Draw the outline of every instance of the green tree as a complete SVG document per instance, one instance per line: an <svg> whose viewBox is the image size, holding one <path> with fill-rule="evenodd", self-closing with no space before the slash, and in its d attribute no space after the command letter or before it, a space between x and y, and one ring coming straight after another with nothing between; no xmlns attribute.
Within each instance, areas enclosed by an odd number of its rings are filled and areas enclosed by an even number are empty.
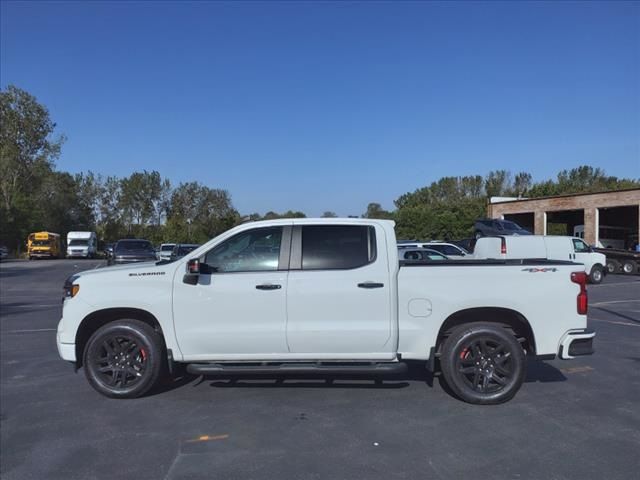
<svg viewBox="0 0 640 480"><path fill-rule="evenodd" d="M376 219L393 219L393 214L388 211L383 209L379 203L369 203L366 211L362 216L363 218Z"/></svg>
<svg viewBox="0 0 640 480"><path fill-rule="evenodd" d="M63 135L53 139L56 124L51 119L48 111L34 96L10 84L5 91L0 91L0 233L3 242L15 247L22 243L32 226L38 222L34 215L38 209L36 195L46 178L52 172L55 159L59 156L64 139Z"/></svg>
<svg viewBox="0 0 640 480"><path fill-rule="evenodd" d="M513 185L510 172L506 170L497 170L489 172L485 179L485 191L488 198L495 196L503 196L508 195L513 189Z"/></svg>
<svg viewBox="0 0 640 480"><path fill-rule="evenodd" d="M233 206L229 193L225 190L209 188L196 182L181 183L173 192L167 223L167 234L172 240L184 242L197 242L202 243L232 227L242 220Z"/></svg>
<svg viewBox="0 0 640 480"><path fill-rule="evenodd" d="M512 194L517 197L521 197L525 195L532 185L532 174L525 172L520 172L515 176L513 184L513 189Z"/></svg>

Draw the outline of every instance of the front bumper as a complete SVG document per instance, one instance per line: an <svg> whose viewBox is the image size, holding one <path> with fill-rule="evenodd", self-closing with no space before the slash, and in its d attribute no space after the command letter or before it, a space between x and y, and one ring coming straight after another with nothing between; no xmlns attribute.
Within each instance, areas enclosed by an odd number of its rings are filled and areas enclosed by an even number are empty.
<svg viewBox="0 0 640 480"><path fill-rule="evenodd" d="M51 258L54 256L53 253L49 252L50 251L42 252L38 251L36 252L30 252L29 255L30 257L39 258Z"/></svg>
<svg viewBox="0 0 640 480"><path fill-rule="evenodd" d="M135 263L154 262L158 261L157 258L141 258L137 259L129 258L125 259L119 258L115 258L112 264L119 265Z"/></svg>
<svg viewBox="0 0 640 480"><path fill-rule="evenodd" d="M68 251L67 253L67 257L70 258L76 258L74 257L83 258L87 258L89 257L89 253L85 251Z"/></svg>
<svg viewBox="0 0 640 480"><path fill-rule="evenodd" d="M572 359L578 356L591 355L594 353L593 341L595 337L596 333L594 330L586 329L576 330L567 332L563 337L560 343L558 356L562 359Z"/></svg>
<svg viewBox="0 0 640 480"><path fill-rule="evenodd" d="M56 338L58 352L61 358L66 361L75 362L76 360L75 344L63 343L61 341L61 335L58 331Z"/></svg>

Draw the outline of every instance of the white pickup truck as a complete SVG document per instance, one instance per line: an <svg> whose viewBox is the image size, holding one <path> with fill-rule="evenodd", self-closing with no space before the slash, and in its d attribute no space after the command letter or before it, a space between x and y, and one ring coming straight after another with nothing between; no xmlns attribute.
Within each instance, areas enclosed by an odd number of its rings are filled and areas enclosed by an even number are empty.
<svg viewBox="0 0 640 480"><path fill-rule="evenodd" d="M292 219L247 223L231 229L177 261L118 266L84 272L66 279L63 312L57 331L57 347L62 358L84 368L89 383L102 394L118 398L138 397L151 389L161 376L170 374L178 364L185 364L188 373L204 375L307 375L314 372L332 376L380 376L404 373L408 361L419 361L433 371L439 369L453 393L466 402L481 404L501 403L514 397L525 377L525 355L567 359L592 353L595 332L587 329L586 275L582 266L569 262L536 260L462 260L447 262L399 262L393 221L358 219Z"/></svg>

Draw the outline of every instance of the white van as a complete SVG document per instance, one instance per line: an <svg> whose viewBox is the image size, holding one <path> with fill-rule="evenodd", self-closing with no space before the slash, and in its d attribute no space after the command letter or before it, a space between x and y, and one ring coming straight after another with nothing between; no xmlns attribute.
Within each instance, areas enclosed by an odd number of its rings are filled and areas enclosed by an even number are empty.
<svg viewBox="0 0 640 480"><path fill-rule="evenodd" d="M599 225L598 240L595 246L601 248L626 249L626 243L632 233L632 228L615 226ZM578 225L574 227L574 236L579 238L584 239L584 225Z"/></svg>
<svg viewBox="0 0 640 480"><path fill-rule="evenodd" d="M534 235L530 236L506 236L482 237L476 241L473 257L477 259L541 259L570 261L585 264L585 271L588 275L590 282L596 284L601 283L605 274L606 258L604 254L594 252L582 239L576 237L562 236L545 236Z"/></svg>
<svg viewBox="0 0 640 480"><path fill-rule="evenodd" d="M94 258L97 253L97 236L95 232L75 231L77 232L69 232L67 236L67 241L66 258Z"/></svg>

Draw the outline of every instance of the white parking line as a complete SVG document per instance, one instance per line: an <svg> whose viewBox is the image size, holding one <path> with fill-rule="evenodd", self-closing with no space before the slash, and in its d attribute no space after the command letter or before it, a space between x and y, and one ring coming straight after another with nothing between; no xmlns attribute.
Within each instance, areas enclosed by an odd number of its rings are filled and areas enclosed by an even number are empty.
<svg viewBox="0 0 640 480"><path fill-rule="evenodd" d="M633 303L640 302L640 299L633 299L629 300L624 300L608 301L602 302L590 303L589 306L595 306L606 305L622 303Z"/></svg>
<svg viewBox="0 0 640 480"><path fill-rule="evenodd" d="M598 288L596 289L607 287L618 287L622 285L632 285L636 284L640 282L639 280L632 280L634 281L624 282L620 282L603 284L595 285L589 285L589 288Z"/></svg>
<svg viewBox="0 0 640 480"><path fill-rule="evenodd" d="M612 324L618 325L629 326L640 327L640 322L639 324L633 323L623 322L606 320L590 317L589 316L589 321L594 321Z"/></svg>
<svg viewBox="0 0 640 480"><path fill-rule="evenodd" d="M62 305L61 301L60 303L50 304L38 304L20 305L16 305L10 306L7 308L34 308L32 307L41 308L47 308L60 306Z"/></svg>
<svg viewBox="0 0 640 480"><path fill-rule="evenodd" d="M55 331L58 329L52 328L47 328L45 329L35 329L17 330L13 330L7 331L4 333L31 333L44 332Z"/></svg>

